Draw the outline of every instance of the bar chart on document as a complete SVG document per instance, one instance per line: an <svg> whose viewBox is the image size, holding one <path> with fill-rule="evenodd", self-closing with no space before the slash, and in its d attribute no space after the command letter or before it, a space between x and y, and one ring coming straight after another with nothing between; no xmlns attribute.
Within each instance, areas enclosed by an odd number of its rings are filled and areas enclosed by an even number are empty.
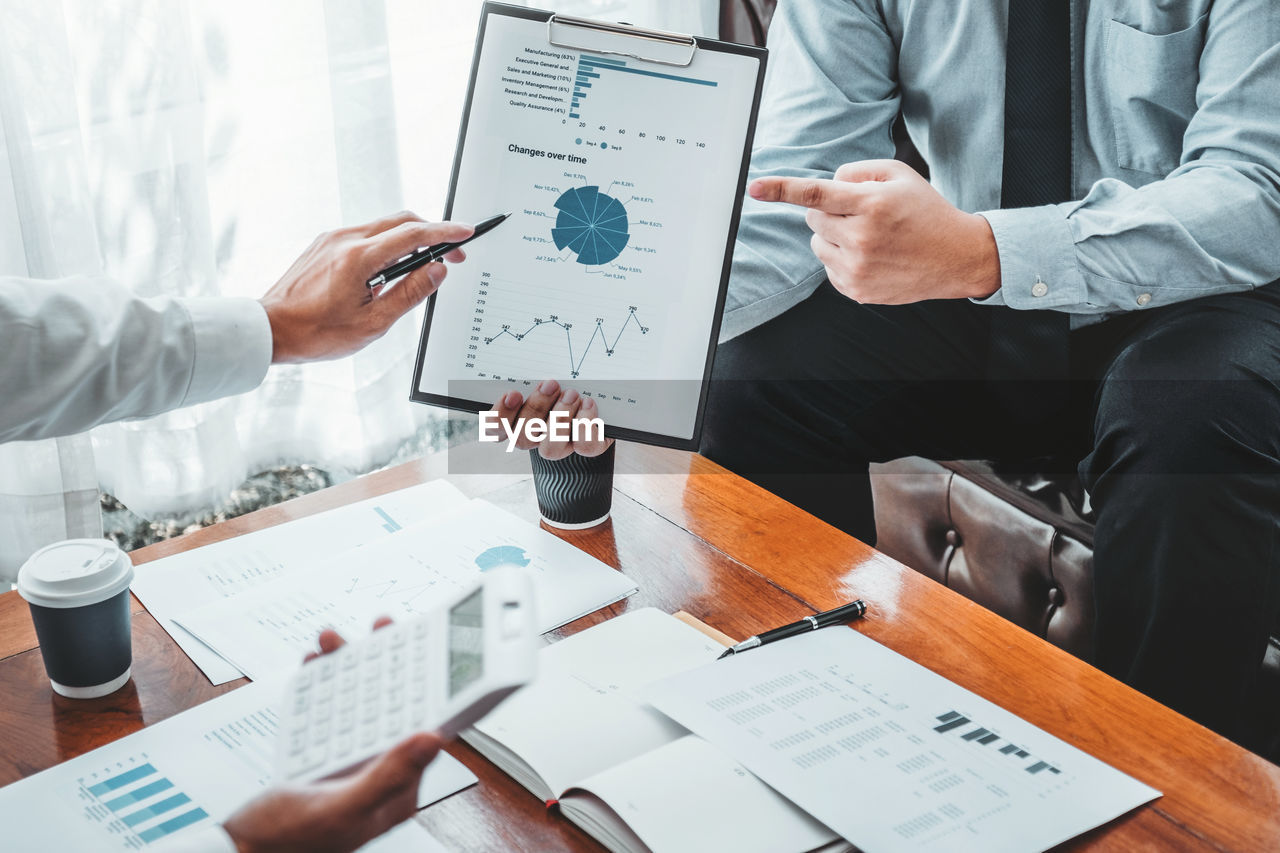
<svg viewBox="0 0 1280 853"><path fill-rule="evenodd" d="M456 183L452 219L471 222L509 211L514 215L490 236L468 247L469 261L455 268L436 298L419 391L446 395L448 383L474 380L492 384L480 399L496 399L502 388L553 377L599 399L605 419L620 426L680 431L686 413L671 411L672 423L661 423L662 412L643 412L654 380L702 380L754 91L754 76L741 73L742 56L701 51L687 67L558 47L547 42L546 24L492 15L488 20Z"/></svg>
<svg viewBox="0 0 1280 853"><path fill-rule="evenodd" d="M218 820L229 809L226 792L246 798L270 784L278 719L270 701L263 707L245 707L242 714L220 721L202 734L197 749L217 770L192 773L192 763L197 757L191 749L183 753L111 750L99 766L82 766L76 775L74 788L61 791L65 803L79 812L84 822L77 832L83 839L96 838L95 849L108 849L103 842L111 838L115 849L145 850L180 832Z"/></svg>
<svg viewBox="0 0 1280 853"><path fill-rule="evenodd" d="M142 849L185 828L208 820L208 813L170 780L145 753L116 763L79 779L77 795L86 819L101 826L108 833L119 839L119 846L124 849Z"/></svg>

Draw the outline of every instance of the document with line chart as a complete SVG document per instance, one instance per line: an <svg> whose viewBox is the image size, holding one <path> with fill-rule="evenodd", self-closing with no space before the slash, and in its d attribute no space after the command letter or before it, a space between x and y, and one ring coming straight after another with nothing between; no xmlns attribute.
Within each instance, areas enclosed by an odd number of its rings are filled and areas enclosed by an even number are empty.
<svg viewBox="0 0 1280 853"><path fill-rule="evenodd" d="M233 598L223 599L175 617L179 624L255 680L288 671L311 649L320 630L331 627L351 638L367 634L374 619L383 615L402 620L426 612L485 572L506 565L525 568L532 581L539 630L548 631L632 594L638 588L631 579L559 538L479 499L443 520L412 528L370 543L304 573L290 573Z"/></svg>
<svg viewBox="0 0 1280 853"><path fill-rule="evenodd" d="M509 220L467 248L468 262L455 266L430 304L414 379L413 400L475 411L487 408L511 387L526 393L541 379L554 378L596 400L612 435L688 447L697 438L710 356L718 330L764 64L763 51L703 40L647 58L654 42L628 34L573 28L573 42L561 40L547 13L486 3L454 173L448 217L469 223L510 211Z"/></svg>
<svg viewBox="0 0 1280 853"><path fill-rule="evenodd" d="M440 480L414 486L138 565L131 590L214 685L241 678L242 672L173 621L176 615L199 606L233 597L290 572L301 571L329 557L467 505L468 498L446 481Z"/></svg>

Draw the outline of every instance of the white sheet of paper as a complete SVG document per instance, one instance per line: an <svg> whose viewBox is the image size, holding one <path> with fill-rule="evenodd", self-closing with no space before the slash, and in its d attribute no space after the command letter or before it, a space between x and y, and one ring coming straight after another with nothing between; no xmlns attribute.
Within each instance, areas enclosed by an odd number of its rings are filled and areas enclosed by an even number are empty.
<svg viewBox="0 0 1280 853"><path fill-rule="evenodd" d="M645 684L715 659L724 648L694 628L654 608L640 608L552 644L539 652L539 675L477 724L476 729L518 755L546 782L553 798L590 775L683 737L686 729L630 696Z"/></svg>
<svg viewBox="0 0 1280 853"><path fill-rule="evenodd" d="M241 672L174 622L176 614L244 592L293 570L310 567L337 554L382 538L466 504L467 498L450 483L440 480L414 486L137 566L131 590L214 685L240 678Z"/></svg>
<svg viewBox="0 0 1280 853"><path fill-rule="evenodd" d="M583 781L579 787L614 806L620 817L650 849L659 853L702 853L709 850L730 850L736 853L799 853L820 848L838 840L833 832L768 787L719 748L691 734ZM572 790L562 804L575 798Z"/></svg>
<svg viewBox="0 0 1280 853"><path fill-rule="evenodd" d="M414 820L408 820L361 848L359 853L448 853L448 849L421 824Z"/></svg>
<svg viewBox="0 0 1280 853"><path fill-rule="evenodd" d="M177 834L219 822L270 785L273 777L278 704L284 687L279 682L259 682L238 689L98 749L0 789L0 826L4 827L5 850L138 850ZM429 767L419 792L419 806L429 804L476 783L476 776L444 752ZM424 837L410 828L385 837L364 849L381 853L406 849L405 844Z"/></svg>
<svg viewBox="0 0 1280 853"><path fill-rule="evenodd" d="M1160 793L849 628L829 628L775 643L662 681L644 692L657 708L734 757L758 777L864 851L974 851L1047 849L1159 797Z"/></svg>
<svg viewBox="0 0 1280 853"><path fill-rule="evenodd" d="M547 532L481 500L473 500L467 508L450 516L447 523L422 525L348 553L310 571L287 574L252 591L179 615L176 621L255 680L291 669L314 644L318 631L331 626L350 638L367 634L375 617L408 618L422 613L471 582L487 569L507 564L527 567L533 578L536 614L541 631L550 630L630 595L638 588L624 575Z"/></svg>

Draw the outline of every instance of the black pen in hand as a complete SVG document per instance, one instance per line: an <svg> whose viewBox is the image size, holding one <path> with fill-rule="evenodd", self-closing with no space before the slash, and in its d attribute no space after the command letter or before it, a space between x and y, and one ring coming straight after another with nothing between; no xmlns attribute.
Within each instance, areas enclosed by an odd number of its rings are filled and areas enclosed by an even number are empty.
<svg viewBox="0 0 1280 853"><path fill-rule="evenodd" d="M476 225L471 236L461 241L438 244L420 249L402 258L367 281L367 285L370 289L387 284L425 265L433 262L485 234L507 219L512 213L507 213L490 218Z"/></svg>
<svg viewBox="0 0 1280 853"><path fill-rule="evenodd" d="M726 649L718 659L722 659L772 642L832 625L847 623L864 615L867 607L861 599L837 608L807 617L801 620L751 637Z"/></svg>

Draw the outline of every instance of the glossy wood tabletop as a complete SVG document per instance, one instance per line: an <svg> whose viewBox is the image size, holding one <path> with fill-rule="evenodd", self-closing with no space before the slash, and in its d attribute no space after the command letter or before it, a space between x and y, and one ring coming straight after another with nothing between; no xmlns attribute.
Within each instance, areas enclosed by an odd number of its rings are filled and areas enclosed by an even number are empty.
<svg viewBox="0 0 1280 853"><path fill-rule="evenodd" d="M637 580L638 595L560 629L564 636L638 606L683 610L737 639L860 596L870 612L856 629L1164 792L1164 797L1063 846L1091 850L1280 850L1280 769L1198 726L1001 618L698 456L628 445L619 451L612 520L592 531L559 535ZM8 592L0 601L0 784L7 784L151 724L244 683L213 687L135 600L133 679L123 690L99 700L67 701L51 693L24 601ZM481 783L421 812L418 818L451 850L600 850L594 842L460 742L449 749L478 775ZM414 462L134 552L137 564L444 475L470 495L481 496L526 519L537 520L536 504L527 472L502 475L449 474L451 453Z"/></svg>

